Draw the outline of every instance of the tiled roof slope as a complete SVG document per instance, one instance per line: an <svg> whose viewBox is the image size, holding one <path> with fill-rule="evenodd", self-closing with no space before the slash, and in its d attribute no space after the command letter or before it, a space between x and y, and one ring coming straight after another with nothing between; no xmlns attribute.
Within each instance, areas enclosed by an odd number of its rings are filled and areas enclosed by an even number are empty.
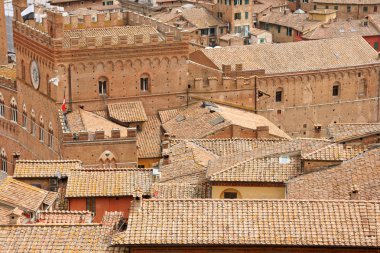
<svg viewBox="0 0 380 253"><path fill-rule="evenodd" d="M64 225L46 224L37 224L9 226L0 226L0 246L1 252L23 253L28 252L47 252L51 253L72 252L83 253L87 252L102 253L110 252L119 253L129 252L123 247L110 247L110 238L115 232L113 227L123 215L119 212L116 218L109 216L116 214L107 212L103 218L104 222L103 225L99 224L68 224Z"/></svg>
<svg viewBox="0 0 380 253"><path fill-rule="evenodd" d="M58 196L57 193L50 192L30 185L14 179L8 176L5 180L0 183L0 202L10 206L17 207L23 210L32 211L37 211L43 203L48 204L52 204Z"/></svg>
<svg viewBox="0 0 380 253"><path fill-rule="evenodd" d="M4 77L9 79L16 80L16 69L14 65L2 65L4 66L0 66L0 77Z"/></svg>
<svg viewBox="0 0 380 253"><path fill-rule="evenodd" d="M47 178L56 177L58 171L61 176L68 176L69 172L74 169L78 169L81 168L82 162L78 160L17 160L16 162L15 169L13 177L16 178Z"/></svg>
<svg viewBox="0 0 380 253"><path fill-rule="evenodd" d="M118 103L112 104L108 104L108 106L107 106L110 118L123 123L138 122L142 122L147 121L147 116L144 109L143 105L141 101L133 101L131 102Z"/></svg>
<svg viewBox="0 0 380 253"><path fill-rule="evenodd" d="M183 110L185 108L174 108L176 109L164 110L158 111L159 116L162 124L177 116L179 112Z"/></svg>
<svg viewBox="0 0 380 253"><path fill-rule="evenodd" d="M102 38L105 36L111 36L111 45L116 45L119 41L119 36L124 35L128 35L128 44L134 44L134 35L143 35L143 43L150 42L150 34L158 34L159 41L163 41L157 30L151 26L142 25L144 26L121 26L101 28L78 29L76 30L65 30L63 36L63 48L70 48L70 38L79 38L79 47L82 47L86 45L86 37L95 37L95 46L102 46Z"/></svg>
<svg viewBox="0 0 380 253"><path fill-rule="evenodd" d="M293 13L286 14L278 12L270 12L270 13L260 19L260 22L274 24L286 27L289 27L301 32L306 32L308 31L316 28L322 24L322 22L316 21L308 20L308 14L291 14Z"/></svg>
<svg viewBox="0 0 380 253"><path fill-rule="evenodd" d="M363 137L374 134L380 134L380 124L378 123L339 123L335 124L331 124L329 125L327 130L330 137L332 139L337 142L340 142L354 139Z"/></svg>
<svg viewBox="0 0 380 253"><path fill-rule="evenodd" d="M288 180L301 174L302 172L300 159L292 157L289 163L281 164L278 157L271 157L269 158L251 159L226 168L211 175L209 175L210 181L229 182L271 182L282 183Z"/></svg>
<svg viewBox="0 0 380 253"><path fill-rule="evenodd" d="M380 0L313 0L314 3L321 3L338 4L346 4L344 5L351 4L359 5L372 4L379 4L380 2Z"/></svg>
<svg viewBox="0 0 380 253"><path fill-rule="evenodd" d="M363 146L346 146L342 144L337 143L333 143L333 144L323 147L317 150L303 156L303 159L308 160L341 161L349 160L350 159L364 152L365 152L366 148Z"/></svg>
<svg viewBox="0 0 380 253"><path fill-rule="evenodd" d="M152 169L132 169L134 168L127 169L119 168L117 169L108 169L86 170L80 170L72 171L69 176L66 191L66 197L96 197L119 196L133 196L136 190L142 191L143 195L150 195L150 191L152 183Z"/></svg>
<svg viewBox="0 0 380 253"><path fill-rule="evenodd" d="M151 200L143 201L142 208L132 209L129 217L127 230L114 236L111 244L118 245L194 245L198 246L213 245L262 245L301 246L321 246L380 247L379 233L380 221L380 202L350 201L325 201L303 200L207 200Z"/></svg>
<svg viewBox="0 0 380 253"><path fill-rule="evenodd" d="M228 47L207 49L202 49L201 53L215 64L220 71L223 64L230 64L233 71L236 64L242 64L243 71L250 70L264 70L267 75L276 74L300 72L350 67L378 63L377 52L360 36L308 41L303 41L295 43L260 44ZM197 61L190 56L190 60Z"/></svg>
<svg viewBox="0 0 380 253"><path fill-rule="evenodd" d="M176 117L163 124L164 130L177 138L184 139L204 138L222 129L232 125L235 125L250 129L255 130L260 126L265 126L269 127L269 134L274 137L285 138L289 139L290 137L271 122L264 117L247 111L230 107L215 104L210 108L202 103L197 103L190 106L177 115Z"/></svg>
<svg viewBox="0 0 380 253"><path fill-rule="evenodd" d="M13 208L5 206L0 205L0 225L5 225L9 223L9 219L8 215L10 214L13 209ZM0 248L1 250L1 246Z"/></svg>
<svg viewBox="0 0 380 253"><path fill-rule="evenodd" d="M189 199L202 198L206 198L207 194L207 184L200 184L178 183L154 183L152 187L153 197L159 199Z"/></svg>
<svg viewBox="0 0 380 253"><path fill-rule="evenodd" d="M291 180L287 184L287 194L288 198L303 199L350 199L352 191L357 191L357 196L363 200L380 200L380 149L376 149L367 152L351 160L346 161L339 165L332 168L329 168L300 176Z"/></svg>
<svg viewBox="0 0 380 253"><path fill-rule="evenodd" d="M138 157L139 158L156 158L161 157L161 124L158 116L154 115L155 116L148 116L147 120L144 124L142 130L137 132Z"/></svg>
<svg viewBox="0 0 380 253"><path fill-rule="evenodd" d="M93 214L89 211L71 211L59 210L56 210L52 211L46 211L38 212L38 223L57 224L72 224L87 223L91 223Z"/></svg>

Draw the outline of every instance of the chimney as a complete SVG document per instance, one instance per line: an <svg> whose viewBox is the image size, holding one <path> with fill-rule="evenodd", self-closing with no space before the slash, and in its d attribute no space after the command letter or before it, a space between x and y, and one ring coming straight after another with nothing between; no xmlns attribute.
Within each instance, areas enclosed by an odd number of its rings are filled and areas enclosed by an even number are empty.
<svg viewBox="0 0 380 253"><path fill-rule="evenodd" d="M163 141L169 141L170 137L171 136L167 133L164 133Z"/></svg>
<svg viewBox="0 0 380 253"><path fill-rule="evenodd" d="M23 213L23 211L19 209L17 207L15 208L8 214L9 220L9 225L15 225L20 224L21 219L20 219Z"/></svg>
<svg viewBox="0 0 380 253"><path fill-rule="evenodd" d="M350 200L359 200L359 192L356 185L353 185L352 189L350 193Z"/></svg>
<svg viewBox="0 0 380 253"><path fill-rule="evenodd" d="M141 189L140 188L136 188L133 192L133 198L134 196L133 204L133 208L136 210L142 210L142 206L143 196L142 198L143 193Z"/></svg>
<svg viewBox="0 0 380 253"><path fill-rule="evenodd" d="M13 152L13 156L12 154L13 160L13 164L11 170L8 170L8 175L13 176L15 169L16 165L16 161L20 158L20 152Z"/></svg>
<svg viewBox="0 0 380 253"><path fill-rule="evenodd" d="M162 143L162 147L163 151L164 149L168 149L169 147L169 141L163 141Z"/></svg>

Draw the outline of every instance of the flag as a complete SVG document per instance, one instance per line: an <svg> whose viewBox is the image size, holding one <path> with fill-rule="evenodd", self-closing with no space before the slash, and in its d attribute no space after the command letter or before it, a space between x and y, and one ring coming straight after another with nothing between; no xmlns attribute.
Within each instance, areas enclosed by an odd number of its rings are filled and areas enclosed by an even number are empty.
<svg viewBox="0 0 380 253"><path fill-rule="evenodd" d="M21 16L22 16L24 21L29 20L33 20L34 18L34 4L30 5L26 8L26 9L21 12Z"/></svg>
<svg viewBox="0 0 380 253"><path fill-rule="evenodd" d="M65 93L64 96L61 108L63 110L61 111L65 113L66 111L66 104Z"/></svg>

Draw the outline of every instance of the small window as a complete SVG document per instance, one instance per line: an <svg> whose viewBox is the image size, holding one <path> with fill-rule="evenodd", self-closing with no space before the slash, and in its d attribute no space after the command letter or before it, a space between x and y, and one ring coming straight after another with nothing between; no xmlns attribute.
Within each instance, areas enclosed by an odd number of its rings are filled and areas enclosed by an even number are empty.
<svg viewBox="0 0 380 253"><path fill-rule="evenodd" d="M149 91L149 77L147 75L143 75L140 79L140 89L142 92L146 92Z"/></svg>
<svg viewBox="0 0 380 253"><path fill-rule="evenodd" d="M292 36L292 28L288 27L287 28L287 36Z"/></svg>
<svg viewBox="0 0 380 253"><path fill-rule="evenodd" d="M7 172L7 156L4 149L1 149L0 157L1 161L1 169L3 172Z"/></svg>
<svg viewBox="0 0 380 253"><path fill-rule="evenodd" d="M11 119L13 122L17 122L18 118L17 109L17 107L11 107Z"/></svg>
<svg viewBox="0 0 380 253"><path fill-rule="evenodd" d="M310 1L308 0L303 0L303 3L308 3Z"/></svg>
<svg viewBox="0 0 380 253"><path fill-rule="evenodd" d="M329 9L329 5L328 7L326 4L325 9Z"/></svg>
<svg viewBox="0 0 380 253"><path fill-rule="evenodd" d="M22 127L26 129L27 127L27 116L26 112L23 112L22 119Z"/></svg>
<svg viewBox="0 0 380 253"><path fill-rule="evenodd" d="M222 28L220 28L220 34L223 34L224 33L224 29Z"/></svg>
<svg viewBox="0 0 380 253"><path fill-rule="evenodd" d="M107 93L107 79L105 78L100 78L98 82L99 94L100 95L106 95Z"/></svg>
<svg viewBox="0 0 380 253"><path fill-rule="evenodd" d="M334 6L334 10L338 10L338 6Z"/></svg>
<svg viewBox="0 0 380 253"><path fill-rule="evenodd" d="M145 165L138 165L138 168L145 168Z"/></svg>
<svg viewBox="0 0 380 253"><path fill-rule="evenodd" d="M347 7L347 13L350 13L351 11L351 6L349 4Z"/></svg>
<svg viewBox="0 0 380 253"><path fill-rule="evenodd" d="M374 12L377 12L378 8L377 6L374 6Z"/></svg>
<svg viewBox="0 0 380 253"><path fill-rule="evenodd" d="M96 199L94 198L86 198L86 210L90 211L94 213L96 212Z"/></svg>
<svg viewBox="0 0 380 253"><path fill-rule="evenodd" d="M265 38L260 38L259 43L260 44L266 43L265 42Z"/></svg>
<svg viewBox="0 0 380 253"><path fill-rule="evenodd" d="M5 109L4 102L3 101L0 101L0 117L4 117L4 107Z"/></svg>
<svg viewBox="0 0 380 253"><path fill-rule="evenodd" d="M210 28L209 31L210 35L215 35L215 33L216 29L214 28Z"/></svg>
<svg viewBox="0 0 380 253"><path fill-rule="evenodd" d="M249 0L245 0L245 5L248 5L249 4Z"/></svg>
<svg viewBox="0 0 380 253"><path fill-rule="evenodd" d="M283 91L281 90L277 90L275 94L275 101L278 102L282 102Z"/></svg>
<svg viewBox="0 0 380 253"><path fill-rule="evenodd" d="M31 127L31 133L34 137L36 133L36 123L32 118Z"/></svg>
<svg viewBox="0 0 380 253"><path fill-rule="evenodd" d="M40 142L44 142L44 126L42 125L40 125L39 132L39 138Z"/></svg>
<svg viewBox="0 0 380 253"><path fill-rule="evenodd" d="M368 12L368 6L364 6L363 8L363 12Z"/></svg>
<svg viewBox="0 0 380 253"><path fill-rule="evenodd" d="M245 19L248 19L249 17L249 12L245 12Z"/></svg>
<svg viewBox="0 0 380 253"><path fill-rule="evenodd" d="M281 26L279 25L277 25L277 32L280 33L281 33Z"/></svg>
<svg viewBox="0 0 380 253"><path fill-rule="evenodd" d="M49 130L48 135L48 146L51 148L53 148L54 141L53 143L54 140L53 137L53 131L51 130Z"/></svg>
<svg viewBox="0 0 380 253"><path fill-rule="evenodd" d="M317 5L314 5L313 9L316 10L317 9Z"/></svg>
<svg viewBox="0 0 380 253"><path fill-rule="evenodd" d="M376 42L374 44L374 49L378 51L379 49L379 44L380 43Z"/></svg>
<svg viewBox="0 0 380 253"><path fill-rule="evenodd" d="M224 199L237 199L237 192L224 192Z"/></svg>
<svg viewBox="0 0 380 253"><path fill-rule="evenodd" d="M269 29L269 25L270 24L266 23L265 22L264 29L268 31Z"/></svg>
<svg viewBox="0 0 380 253"><path fill-rule="evenodd" d="M334 85L332 91L332 96L339 96L339 85Z"/></svg>
<svg viewBox="0 0 380 253"><path fill-rule="evenodd" d="M240 13L235 13L234 16L235 21L236 20L240 20L241 18L241 13L239 12Z"/></svg>

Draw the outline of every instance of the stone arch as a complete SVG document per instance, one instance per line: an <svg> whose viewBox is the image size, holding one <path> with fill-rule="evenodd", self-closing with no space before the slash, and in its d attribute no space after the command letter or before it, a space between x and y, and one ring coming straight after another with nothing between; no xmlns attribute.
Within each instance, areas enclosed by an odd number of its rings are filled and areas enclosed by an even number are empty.
<svg viewBox="0 0 380 253"><path fill-rule="evenodd" d="M95 68L96 72L104 72L105 70L105 66L103 62L99 62L97 63Z"/></svg>
<svg viewBox="0 0 380 253"><path fill-rule="evenodd" d="M149 58L145 58L143 61L143 66L146 68L152 68L152 64L153 65L151 60Z"/></svg>
<svg viewBox="0 0 380 253"><path fill-rule="evenodd" d="M11 108L12 107L17 108L17 102L15 98L13 96L10 101Z"/></svg>
<svg viewBox="0 0 380 253"><path fill-rule="evenodd" d="M110 71L114 71L114 63L111 61L107 61L105 65L105 66L104 70L107 72Z"/></svg>
<svg viewBox="0 0 380 253"><path fill-rule="evenodd" d="M79 63L75 65L74 64L74 68L76 72L84 72L85 70L86 69L84 64L83 63Z"/></svg>
<svg viewBox="0 0 380 253"><path fill-rule="evenodd" d="M115 64L115 69L119 71L123 71L124 70L124 66L123 61L119 60L117 60Z"/></svg>
<svg viewBox="0 0 380 253"><path fill-rule="evenodd" d="M160 63L161 68L165 68L164 69L168 68L170 61L168 57L163 57L161 61L161 65Z"/></svg>
<svg viewBox="0 0 380 253"><path fill-rule="evenodd" d="M66 75L66 66L62 64L61 64L57 66L58 72L61 74Z"/></svg>
<svg viewBox="0 0 380 253"><path fill-rule="evenodd" d="M95 72L95 63L91 62L89 62L88 64L87 62L86 71Z"/></svg>
<svg viewBox="0 0 380 253"><path fill-rule="evenodd" d="M238 199L242 199L242 195L241 195L240 191L236 190L238 189L233 188L229 188L224 190L223 191L220 195L220 196L221 199L225 199L226 197L226 193L236 193L236 198Z"/></svg>
<svg viewBox="0 0 380 253"><path fill-rule="evenodd" d="M100 164L104 167L111 167L116 166L116 161L117 161L116 157L111 151L107 150L106 150L99 156L98 160Z"/></svg>
<svg viewBox="0 0 380 253"><path fill-rule="evenodd" d="M142 65L142 64L141 60L137 59L133 62L133 67L136 71L137 70L141 69Z"/></svg>
<svg viewBox="0 0 380 253"><path fill-rule="evenodd" d="M160 67L160 59L156 57L153 59L153 67L155 68L156 67Z"/></svg>
<svg viewBox="0 0 380 253"><path fill-rule="evenodd" d="M27 113L27 108L25 103L23 103L22 109L23 113Z"/></svg>

